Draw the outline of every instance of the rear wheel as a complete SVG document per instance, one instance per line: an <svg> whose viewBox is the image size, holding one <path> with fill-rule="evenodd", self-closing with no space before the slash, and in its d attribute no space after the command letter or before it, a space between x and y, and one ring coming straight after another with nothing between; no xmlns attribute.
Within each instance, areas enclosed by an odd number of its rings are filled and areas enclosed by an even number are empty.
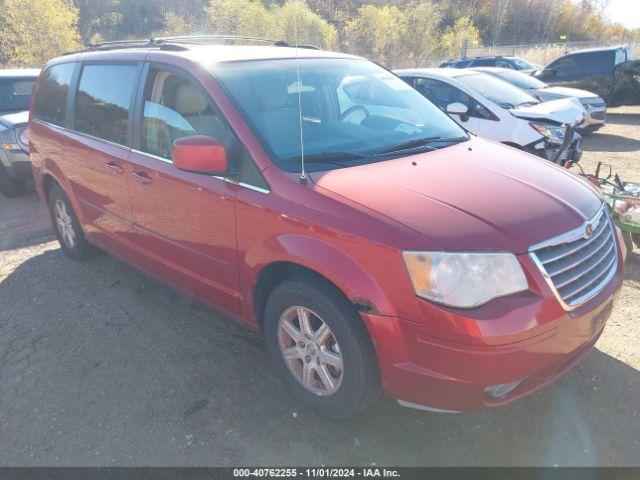
<svg viewBox="0 0 640 480"><path fill-rule="evenodd" d="M281 283L268 298L265 314L265 334L270 355L283 379L298 399L311 409L323 415L336 418L352 416L364 409L378 397L380 389L378 368L374 350L364 324L351 304L330 285L314 278L298 277Z"/></svg>
<svg viewBox="0 0 640 480"><path fill-rule="evenodd" d="M0 164L0 193L4 196L8 198L15 198L21 195L25 192L26 183L24 180L16 179L11 178L3 165Z"/></svg>
<svg viewBox="0 0 640 480"><path fill-rule="evenodd" d="M50 214L54 229L59 242L64 252L69 256L75 260L82 261L93 257L97 253L97 249L86 241L78 219L69 200L64 192L58 185L54 185L51 190L49 197L49 206Z"/></svg>

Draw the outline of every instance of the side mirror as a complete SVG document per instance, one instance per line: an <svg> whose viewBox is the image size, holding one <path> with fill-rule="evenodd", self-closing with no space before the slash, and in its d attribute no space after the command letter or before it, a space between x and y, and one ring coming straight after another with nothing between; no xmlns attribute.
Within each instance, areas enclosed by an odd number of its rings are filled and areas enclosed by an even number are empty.
<svg viewBox="0 0 640 480"><path fill-rule="evenodd" d="M545 68L540 71L538 76L541 78L549 78L555 76L557 72L556 71L555 69Z"/></svg>
<svg viewBox="0 0 640 480"><path fill-rule="evenodd" d="M220 174L228 171L228 162L225 148L218 140L212 137L201 135L195 135L178 139L174 141L172 152L172 157L173 165L179 169L196 173Z"/></svg>
<svg viewBox="0 0 640 480"><path fill-rule="evenodd" d="M467 106L459 102L455 102L448 105L445 111L449 114L459 115L461 121L466 122L469 118L469 111Z"/></svg>

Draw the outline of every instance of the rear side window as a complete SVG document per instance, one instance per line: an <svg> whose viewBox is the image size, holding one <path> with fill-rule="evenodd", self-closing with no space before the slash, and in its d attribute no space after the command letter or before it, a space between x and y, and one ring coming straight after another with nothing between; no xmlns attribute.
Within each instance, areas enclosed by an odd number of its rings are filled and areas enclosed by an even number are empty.
<svg viewBox="0 0 640 480"><path fill-rule="evenodd" d="M43 74L34 103L34 114L35 118L60 126L64 126L65 121L67 97L72 78L75 68L75 63L58 64L50 68Z"/></svg>
<svg viewBox="0 0 640 480"><path fill-rule="evenodd" d="M19 111L28 110L31 96L35 82L35 78L10 78L6 79L0 79L0 112Z"/></svg>
<svg viewBox="0 0 640 480"><path fill-rule="evenodd" d="M460 61L455 62L450 66L453 66L455 68L465 68L470 65L471 61L472 60L462 60Z"/></svg>
<svg viewBox="0 0 640 480"><path fill-rule="evenodd" d="M478 59L474 61L473 62L473 66L491 66L489 67L495 66L497 60L493 59Z"/></svg>
<svg viewBox="0 0 640 480"><path fill-rule="evenodd" d="M78 131L102 139L122 145L127 145L127 133L132 95L136 87L137 73L137 65L119 65L105 64L103 65L84 65L80 79L75 104L74 129Z"/></svg>
<svg viewBox="0 0 640 480"><path fill-rule="evenodd" d="M577 56L578 58L578 68L581 73L590 74L604 74L611 71L614 65L615 57L615 52L611 51L597 51L595 52L585 53Z"/></svg>
<svg viewBox="0 0 640 480"><path fill-rule="evenodd" d="M578 55L569 55L560 58L550 64L548 68L563 72L576 67L578 63Z"/></svg>

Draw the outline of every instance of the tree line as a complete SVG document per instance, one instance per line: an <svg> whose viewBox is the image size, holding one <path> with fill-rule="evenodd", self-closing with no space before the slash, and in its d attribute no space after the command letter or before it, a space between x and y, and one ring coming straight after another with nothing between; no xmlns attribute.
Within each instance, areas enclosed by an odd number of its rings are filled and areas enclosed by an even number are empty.
<svg viewBox="0 0 640 480"><path fill-rule="evenodd" d="M608 41L615 37L620 42L640 41L640 29L632 31L608 21L603 13L608 0L583 0L577 3L569 0L251 0L0 0L0 64L38 65L59 54L101 41L183 34L221 33L267 37L359 54L389 66L411 66L423 64L426 58L457 58L464 44L468 46L595 40Z"/></svg>

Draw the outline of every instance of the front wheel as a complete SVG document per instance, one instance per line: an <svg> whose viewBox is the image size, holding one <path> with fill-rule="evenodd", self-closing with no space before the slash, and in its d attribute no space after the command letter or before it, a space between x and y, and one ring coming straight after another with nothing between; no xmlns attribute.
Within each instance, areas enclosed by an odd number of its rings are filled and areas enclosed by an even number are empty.
<svg viewBox="0 0 640 480"><path fill-rule="evenodd" d="M283 379L298 399L315 412L332 418L342 418L355 415L374 401L379 395L380 385L376 356L365 326L352 305L333 287L314 278L300 277L286 281L278 286L269 297L265 313L265 333L269 353Z"/></svg>

